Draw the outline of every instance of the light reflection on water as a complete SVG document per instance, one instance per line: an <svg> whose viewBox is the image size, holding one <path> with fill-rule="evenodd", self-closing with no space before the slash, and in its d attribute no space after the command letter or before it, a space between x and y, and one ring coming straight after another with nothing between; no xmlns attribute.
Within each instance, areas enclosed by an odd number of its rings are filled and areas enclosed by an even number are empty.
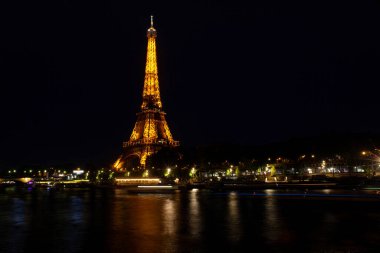
<svg viewBox="0 0 380 253"><path fill-rule="evenodd" d="M177 243L177 237L175 236L178 232L179 219L178 215L179 215L178 207L179 203L178 195L174 195L173 198L168 198L163 201L163 205L161 213L162 224L163 226L162 233L164 237L161 242L162 247L166 252L170 249L174 250L178 247Z"/></svg>
<svg viewBox="0 0 380 253"><path fill-rule="evenodd" d="M12 220L12 224L14 224L16 226L24 225L25 223L25 200L18 198L14 198L13 201L12 210L13 210L11 214Z"/></svg>
<svg viewBox="0 0 380 253"><path fill-rule="evenodd" d="M236 192L215 193L206 191L193 191L171 194L144 194L128 195L125 189L89 190L69 190L55 191L18 189L13 191L0 191L0 252L23 252L27 251L52 252L232 252L244 252L247 247L274 252L321 252L348 251L357 252L368 251L379 246L380 215L378 211L380 206L379 201L317 200L300 197L296 199L281 199L275 190L267 190L259 197L253 193L243 194ZM335 194L334 190L322 191L328 194Z"/></svg>
<svg viewBox="0 0 380 253"><path fill-rule="evenodd" d="M240 238L240 225L239 206L239 201L236 192L231 192L228 196L228 218L226 221L228 225L228 229L229 235L230 240L234 242L238 242Z"/></svg>
<svg viewBox="0 0 380 253"><path fill-rule="evenodd" d="M188 224L191 236L198 236L201 232L201 226L202 222L201 217L201 213L199 199L199 195L198 197L199 192L197 189L193 189L189 194L189 199L188 220Z"/></svg>
<svg viewBox="0 0 380 253"><path fill-rule="evenodd" d="M265 225L267 229L265 231L265 235L266 239L272 242L275 241L279 240L281 235L281 226L282 220L280 219L277 207L278 203L277 204L277 199L273 197L267 197L266 200L264 212L265 212L264 217ZM268 192L269 195L273 192Z"/></svg>

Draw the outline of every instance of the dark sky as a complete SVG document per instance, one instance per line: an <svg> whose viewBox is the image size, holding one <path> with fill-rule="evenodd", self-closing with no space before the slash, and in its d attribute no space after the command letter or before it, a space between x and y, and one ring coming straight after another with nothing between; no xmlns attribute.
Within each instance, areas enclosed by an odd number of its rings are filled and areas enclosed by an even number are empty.
<svg viewBox="0 0 380 253"><path fill-rule="evenodd" d="M376 1L282 1L204 1L98 1L57 0L44 2L32 1L3 1L0 5L0 88L0 164L62 163L69 162L81 164L112 161L120 153L122 142L130 136L141 103L146 47L146 31L149 25L149 15L154 14L157 32L159 78L163 105L173 136L187 146L226 142L249 144L261 144L328 132L379 132L380 126L379 112L380 104L378 89L380 78L380 3Z"/></svg>

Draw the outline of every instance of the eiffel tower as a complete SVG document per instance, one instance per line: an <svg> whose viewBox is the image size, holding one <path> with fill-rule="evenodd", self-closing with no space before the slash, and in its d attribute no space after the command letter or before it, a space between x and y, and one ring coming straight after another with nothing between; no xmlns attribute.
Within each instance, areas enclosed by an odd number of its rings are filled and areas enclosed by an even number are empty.
<svg viewBox="0 0 380 253"><path fill-rule="evenodd" d="M171 133L165 118L166 113L162 109L162 104L160 96L157 65L156 46L156 42L157 32L153 26L153 16L151 16L151 25L147 32L148 41L145 74L141 111L137 113L137 120L129 140L123 143L123 152L114 164L113 167L117 170L122 170L137 165L144 170L148 157L156 152L163 147L174 147L179 146L179 142L174 140Z"/></svg>

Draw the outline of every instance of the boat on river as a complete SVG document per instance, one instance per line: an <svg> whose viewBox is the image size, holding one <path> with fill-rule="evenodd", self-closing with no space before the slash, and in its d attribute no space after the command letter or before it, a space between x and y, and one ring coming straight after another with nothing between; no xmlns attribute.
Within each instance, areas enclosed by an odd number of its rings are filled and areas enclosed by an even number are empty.
<svg viewBox="0 0 380 253"><path fill-rule="evenodd" d="M129 192L127 193L135 193L133 194L140 193L160 193L158 194L165 193L173 193L180 189L178 187L177 185L137 185L137 186L129 188L127 191Z"/></svg>

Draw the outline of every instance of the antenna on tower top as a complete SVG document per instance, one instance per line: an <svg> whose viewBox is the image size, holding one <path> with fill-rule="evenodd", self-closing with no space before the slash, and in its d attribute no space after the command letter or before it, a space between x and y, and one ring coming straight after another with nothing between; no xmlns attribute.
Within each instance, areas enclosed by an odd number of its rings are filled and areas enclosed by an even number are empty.
<svg viewBox="0 0 380 253"><path fill-rule="evenodd" d="M153 15L151 15L151 27L153 27Z"/></svg>

